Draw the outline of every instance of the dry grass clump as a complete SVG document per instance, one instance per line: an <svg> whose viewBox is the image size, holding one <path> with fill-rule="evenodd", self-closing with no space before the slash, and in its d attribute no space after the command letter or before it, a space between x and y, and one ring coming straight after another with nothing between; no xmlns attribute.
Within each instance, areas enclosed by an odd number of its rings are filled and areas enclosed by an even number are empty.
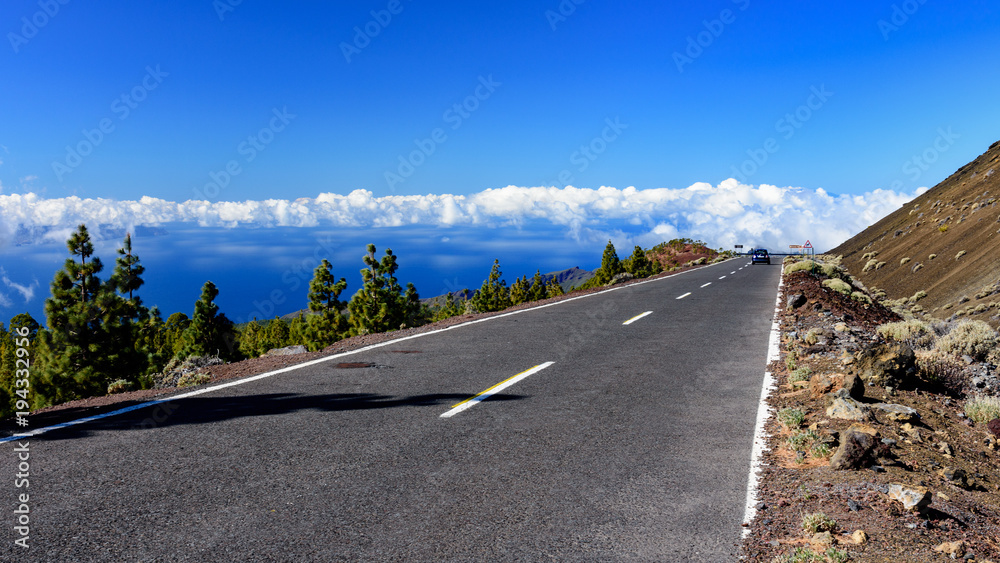
<svg viewBox="0 0 1000 563"><path fill-rule="evenodd" d="M977 423L987 423L996 418L1000 418L1000 397L990 396L978 396L966 402L964 409L966 415L973 421Z"/></svg>
<svg viewBox="0 0 1000 563"><path fill-rule="evenodd" d="M909 298L909 302L914 303L915 303L921 299L925 298L927 295L926 291L920 290L914 294L914 295Z"/></svg>
<svg viewBox="0 0 1000 563"><path fill-rule="evenodd" d="M963 251L960 251L956 254L955 259L957 260L966 254L966 251L962 250Z"/></svg>
<svg viewBox="0 0 1000 563"><path fill-rule="evenodd" d="M935 338L935 334L931 326L924 322L916 319L902 321L883 324L877 327L876 330L880 335L888 339L906 343L915 348L923 348L930 347L934 342Z"/></svg>
<svg viewBox="0 0 1000 563"><path fill-rule="evenodd" d="M988 323L977 320L962 321L947 334L939 339L936 347L941 351L959 356L968 355L976 360L982 360L997 344L997 334Z"/></svg>
<svg viewBox="0 0 1000 563"><path fill-rule="evenodd" d="M911 261L911 258L909 257L905 257L901 259L900 264L901 266L904 265L910 261Z"/></svg>
<svg viewBox="0 0 1000 563"><path fill-rule="evenodd" d="M937 255L932 253L932 254L929 255L928 259L931 260L935 259L937 256Z"/></svg>

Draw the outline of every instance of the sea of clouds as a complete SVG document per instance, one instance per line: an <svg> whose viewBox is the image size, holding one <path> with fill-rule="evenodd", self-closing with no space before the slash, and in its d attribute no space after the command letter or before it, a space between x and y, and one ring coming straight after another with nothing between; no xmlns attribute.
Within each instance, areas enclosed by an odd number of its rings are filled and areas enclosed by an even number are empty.
<svg viewBox="0 0 1000 563"><path fill-rule="evenodd" d="M408 226L520 228L539 221L561 228L568 236L583 241L627 238L645 246L679 237L701 239L715 247L730 248L736 244L782 248L810 240L816 248L829 250L923 192L924 187L911 194L879 189L858 195L836 195L817 189L742 184L731 178L715 186L701 182L682 189L647 189L603 187L598 189L511 186L465 195L440 194L376 196L368 190L356 190L348 194L323 193L314 198L249 201L170 201L144 196L137 200L68 197L47 199L33 193L0 195L0 248L13 242L19 229L44 228L43 239L64 241L77 224L131 228L139 225L154 226L182 222L207 227L403 227Z"/></svg>

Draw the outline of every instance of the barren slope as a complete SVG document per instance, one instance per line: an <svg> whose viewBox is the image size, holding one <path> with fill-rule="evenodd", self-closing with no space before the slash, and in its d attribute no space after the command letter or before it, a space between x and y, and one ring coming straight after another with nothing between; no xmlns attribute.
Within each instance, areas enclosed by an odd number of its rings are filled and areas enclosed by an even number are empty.
<svg viewBox="0 0 1000 563"><path fill-rule="evenodd" d="M955 314L988 321L994 326L1000 324L1000 215L1000 142L996 142L985 153L928 191L831 251L833 255L843 255L843 264L869 286L884 290L890 299L908 298L923 290L927 295L918 305L934 317L947 318Z"/></svg>

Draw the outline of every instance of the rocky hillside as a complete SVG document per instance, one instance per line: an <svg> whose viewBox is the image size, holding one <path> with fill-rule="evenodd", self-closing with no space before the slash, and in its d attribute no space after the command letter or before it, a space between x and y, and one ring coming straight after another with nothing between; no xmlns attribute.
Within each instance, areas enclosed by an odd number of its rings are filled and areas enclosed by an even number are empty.
<svg viewBox="0 0 1000 563"><path fill-rule="evenodd" d="M919 314L926 313L938 318L964 317L987 321L995 327L1000 325L1000 183L1000 142L996 142L985 153L953 174L936 186L833 250L829 254L843 256L843 264L869 287L883 290L890 299L908 301L898 303Z"/></svg>
<svg viewBox="0 0 1000 563"><path fill-rule="evenodd" d="M766 425L768 435L755 514L743 546L745 561L764 563L842 562L847 561L929 563L950 560L993 562L1000 560L1000 413L997 334L983 324L966 320L930 325L915 319L902 320L897 313L876 300L834 257L802 262L787 258L779 312L781 359L768 366L778 385L768 398L773 415Z"/></svg>

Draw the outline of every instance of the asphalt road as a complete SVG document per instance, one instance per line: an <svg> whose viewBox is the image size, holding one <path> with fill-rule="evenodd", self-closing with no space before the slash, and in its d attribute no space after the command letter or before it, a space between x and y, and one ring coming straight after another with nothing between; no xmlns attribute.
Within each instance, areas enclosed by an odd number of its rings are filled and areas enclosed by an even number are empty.
<svg viewBox="0 0 1000 563"><path fill-rule="evenodd" d="M781 266L748 266L740 259L641 284L397 343L241 385L30 438L30 489L14 488L18 442L1 444L0 459L7 537L0 558L6 561L733 561L740 536L754 428ZM14 546L17 495L30 491L30 549ZM451 416L442 418L456 404L536 365L546 367ZM350 361L374 367L336 366Z"/></svg>

